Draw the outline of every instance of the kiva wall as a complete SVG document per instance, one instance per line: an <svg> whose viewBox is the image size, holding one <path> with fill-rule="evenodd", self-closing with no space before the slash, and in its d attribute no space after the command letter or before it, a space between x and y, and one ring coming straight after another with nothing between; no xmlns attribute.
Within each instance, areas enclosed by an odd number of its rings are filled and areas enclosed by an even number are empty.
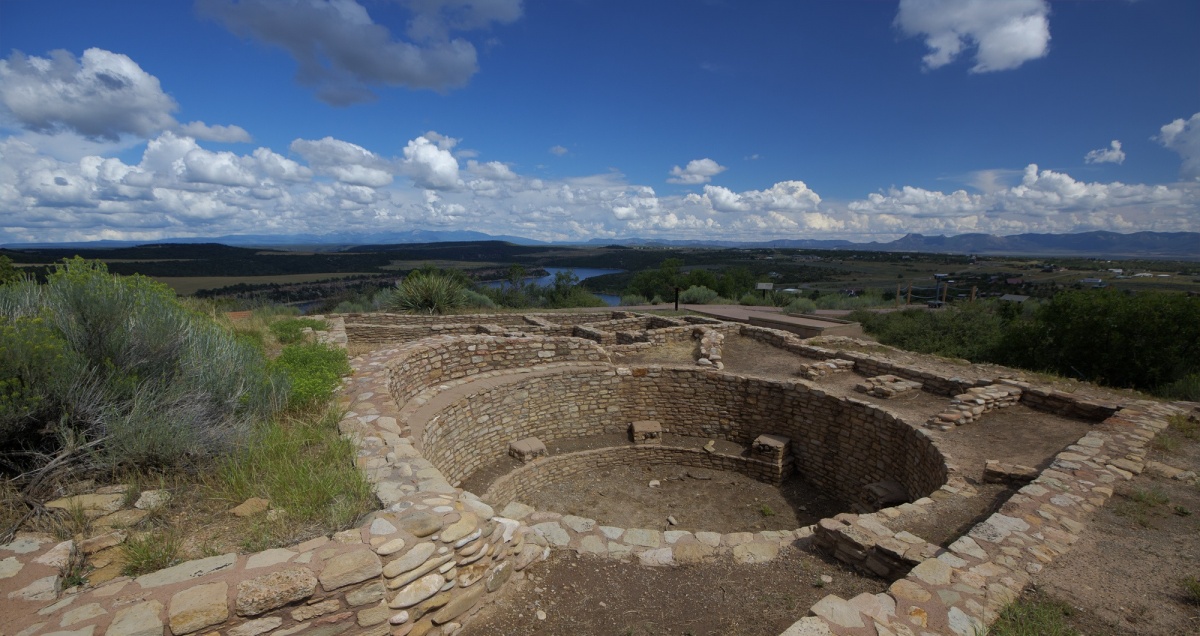
<svg viewBox="0 0 1200 636"><path fill-rule="evenodd" d="M797 469L811 481L853 502L864 502L863 485L892 479L905 487L914 499L941 486L948 477L944 459L926 435L867 402L830 396L803 383L739 377L711 371L666 367L577 369L484 390L465 397L445 408L435 422L426 425L422 440L425 457L441 470L450 484L460 484L479 468L505 455L509 441L534 436L548 443L559 439L625 432L631 420L657 420L672 435L722 439L745 445L764 432L791 438Z"/></svg>

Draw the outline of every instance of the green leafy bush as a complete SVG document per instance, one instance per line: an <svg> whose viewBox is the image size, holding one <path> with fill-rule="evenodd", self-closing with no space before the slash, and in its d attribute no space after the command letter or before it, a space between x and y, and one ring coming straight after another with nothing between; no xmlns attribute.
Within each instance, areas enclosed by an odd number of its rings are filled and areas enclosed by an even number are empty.
<svg viewBox="0 0 1200 636"><path fill-rule="evenodd" d="M269 329L281 344L288 344L300 341L304 338L303 329L309 328L315 331L328 331L328 325L324 321L310 318L288 318L270 323Z"/></svg>
<svg viewBox="0 0 1200 636"><path fill-rule="evenodd" d="M473 308L488 309L494 309L497 305L489 296L469 289L463 290L464 302L464 306Z"/></svg>
<svg viewBox="0 0 1200 636"><path fill-rule="evenodd" d="M65 440L92 448L89 459L95 469L108 470L125 464L146 467L182 466L229 452L249 430L251 422L270 414L280 402L279 383L272 377L260 350L224 329L207 317L183 307L169 288L140 276L122 277L110 275L103 264L75 258L58 265L43 286L27 279L0 285L0 321L7 359L0 368L7 394L0 443L26 458L59 451ZM14 426L24 434L12 438Z"/></svg>
<svg viewBox="0 0 1200 636"><path fill-rule="evenodd" d="M341 377L350 373L351 370L344 350L331 348L323 344L309 343L302 343L285 346L280 354L272 363L272 367L282 372L287 379L289 390L287 405L289 409L301 409L310 408L327 402L332 396L335 389L339 386Z"/></svg>
<svg viewBox="0 0 1200 636"><path fill-rule="evenodd" d="M635 295L622 295L620 298L620 306L636 306L649 304L649 300L644 296L633 294Z"/></svg>
<svg viewBox="0 0 1200 636"><path fill-rule="evenodd" d="M811 314L815 312L817 308L816 303L811 299L804 297L795 297L788 304L784 306L784 312L790 314Z"/></svg>
<svg viewBox="0 0 1200 636"><path fill-rule="evenodd" d="M692 286L681 292L679 298L679 302L683 304L709 304L719 296L718 292L703 286Z"/></svg>

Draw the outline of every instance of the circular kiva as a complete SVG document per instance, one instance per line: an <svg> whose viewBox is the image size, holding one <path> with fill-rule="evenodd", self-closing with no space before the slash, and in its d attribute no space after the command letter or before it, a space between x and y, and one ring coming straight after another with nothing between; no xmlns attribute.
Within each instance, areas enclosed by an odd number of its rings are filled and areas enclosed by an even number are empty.
<svg viewBox="0 0 1200 636"><path fill-rule="evenodd" d="M493 481L482 497L499 510L508 508L544 535L551 544L583 551L626 556L635 551L644 559L671 559L668 544L696 542L700 556L709 548L735 545L765 539L785 544L812 531L717 534L706 532L659 531L598 526L594 520L529 510L517 503L523 493L579 472L620 464L671 464L737 472L775 485L795 471L815 486L864 509L918 499L945 485L949 471L944 457L925 433L867 402L828 394L804 382L738 376L711 368L660 366L628 367L612 364L601 346L578 338L465 336L427 339L403 345L392 360L392 394L410 416L424 406L424 412L407 423L423 455L453 485L460 485L479 469L510 455L510 445L534 460ZM519 444L531 438L543 445L575 438L629 433L634 445L535 458L536 450ZM736 453L667 446L659 442L665 432L671 437L730 442L745 450ZM631 431L634 422L648 430Z"/></svg>

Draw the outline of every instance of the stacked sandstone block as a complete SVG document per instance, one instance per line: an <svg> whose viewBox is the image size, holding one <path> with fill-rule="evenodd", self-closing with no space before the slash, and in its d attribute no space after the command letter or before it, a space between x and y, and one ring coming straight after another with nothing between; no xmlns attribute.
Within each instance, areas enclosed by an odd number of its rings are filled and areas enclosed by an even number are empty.
<svg viewBox="0 0 1200 636"><path fill-rule="evenodd" d="M698 337L700 341L700 353L697 362L698 366L710 366L720 369L724 368L722 360L722 347L724 340L724 335L716 330L704 327L697 327L693 333L693 337Z"/></svg>
<svg viewBox="0 0 1200 636"><path fill-rule="evenodd" d="M904 379L892 374L886 374L868 378L863 382L855 386L856 391L884 399L890 399L904 393L922 388L922 383Z"/></svg>
<svg viewBox="0 0 1200 636"><path fill-rule="evenodd" d="M829 375L848 372L854 370L854 362L850 360L838 359L829 359L824 361L802 364L797 373L798 376L814 381L819 380Z"/></svg>
<svg viewBox="0 0 1200 636"><path fill-rule="evenodd" d="M423 495L406 500L402 511L378 514L367 526L291 546L247 555L227 554L194 560L136 578L122 577L92 588L75 589L60 596L60 573L78 548L72 541L57 542L45 535L23 534L0 548L0 580L4 580L6 611L13 611L5 633L125 636L216 634L227 636L285 636L303 631L308 635L369 634L373 636L439 634L454 631L463 618L485 601L513 575L544 555L544 541L513 520L498 517L485 505L469 498Z"/></svg>
<svg viewBox="0 0 1200 636"><path fill-rule="evenodd" d="M965 393L954 396L946 410L930 418L926 426L950 431L953 427L971 423L989 411L1014 405L1021 401L1022 389L1011 385L996 384L968 389Z"/></svg>

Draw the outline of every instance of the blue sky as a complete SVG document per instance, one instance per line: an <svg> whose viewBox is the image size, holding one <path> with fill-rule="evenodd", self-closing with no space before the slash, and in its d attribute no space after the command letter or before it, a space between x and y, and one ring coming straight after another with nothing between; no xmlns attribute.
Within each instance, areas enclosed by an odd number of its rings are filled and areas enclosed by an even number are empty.
<svg viewBox="0 0 1200 636"><path fill-rule="evenodd" d="M465 229L561 241L619 237L888 240L912 231L928 234L1112 231L1200 231L1200 4L1192 0L859 0L831 1L671 0L124 0L118 3L52 0L0 0L0 243L200 236Z"/></svg>

